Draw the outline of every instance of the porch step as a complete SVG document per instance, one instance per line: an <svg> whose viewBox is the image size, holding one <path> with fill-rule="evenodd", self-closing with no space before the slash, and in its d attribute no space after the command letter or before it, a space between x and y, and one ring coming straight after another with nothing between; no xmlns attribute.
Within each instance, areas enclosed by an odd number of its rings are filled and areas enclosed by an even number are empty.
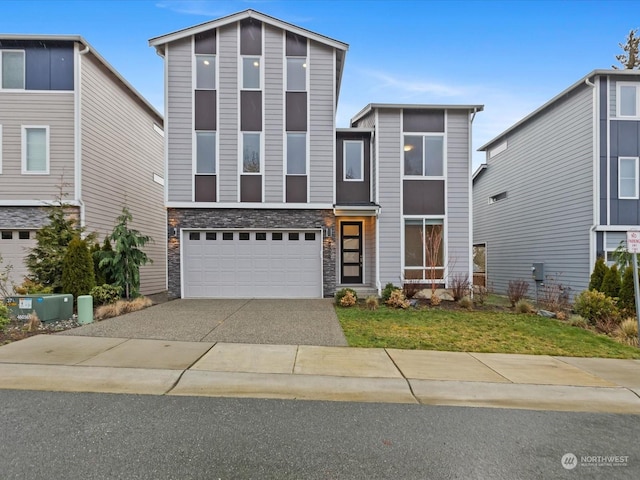
<svg viewBox="0 0 640 480"><path fill-rule="evenodd" d="M336 292L344 288L349 288L355 291L359 299L365 299L370 296L377 296L378 294L376 287L363 286L343 285L337 285L336 288Z"/></svg>

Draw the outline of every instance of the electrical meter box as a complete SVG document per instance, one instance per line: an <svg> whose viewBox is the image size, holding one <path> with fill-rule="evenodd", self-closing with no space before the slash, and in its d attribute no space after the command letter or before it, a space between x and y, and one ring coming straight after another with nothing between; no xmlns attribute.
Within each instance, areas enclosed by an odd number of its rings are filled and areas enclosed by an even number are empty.
<svg viewBox="0 0 640 480"><path fill-rule="evenodd" d="M543 282L545 277L544 276L544 263L533 263L532 266L532 275L533 279L537 282Z"/></svg>
<svg viewBox="0 0 640 480"><path fill-rule="evenodd" d="M29 321L35 313L40 321L45 322L51 322L70 319L73 315L73 295L69 294L37 294L33 295L18 295L5 298L4 303L8 307L10 316L25 322Z"/></svg>

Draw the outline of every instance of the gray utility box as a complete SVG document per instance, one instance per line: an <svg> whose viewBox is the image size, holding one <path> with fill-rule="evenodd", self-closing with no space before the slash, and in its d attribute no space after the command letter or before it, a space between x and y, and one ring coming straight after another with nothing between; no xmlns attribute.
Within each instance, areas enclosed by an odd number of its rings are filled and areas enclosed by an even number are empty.
<svg viewBox="0 0 640 480"><path fill-rule="evenodd" d="M533 263L532 266L532 273L533 279L537 282L543 282L545 278L544 275L544 263Z"/></svg>
<svg viewBox="0 0 640 480"><path fill-rule="evenodd" d="M73 315L73 295L69 294L36 294L34 295L17 295L5 298L4 303L8 307L10 317L26 322L30 320L34 312L42 322L51 322L70 319Z"/></svg>

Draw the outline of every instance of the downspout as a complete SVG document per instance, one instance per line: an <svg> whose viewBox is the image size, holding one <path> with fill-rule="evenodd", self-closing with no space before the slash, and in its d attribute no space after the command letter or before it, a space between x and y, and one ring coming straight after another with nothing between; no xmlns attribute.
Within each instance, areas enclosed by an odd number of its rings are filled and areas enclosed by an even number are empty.
<svg viewBox="0 0 640 480"><path fill-rule="evenodd" d="M74 109L75 119L75 173L75 197L80 208L80 223L81 227L86 227L86 211L82 198L82 143L81 120L81 64L80 57L85 55L91 50L87 44L83 50L78 50L77 62L75 72L75 93L74 97L75 101ZM86 233L83 233L83 238Z"/></svg>
<svg viewBox="0 0 640 480"><path fill-rule="evenodd" d="M472 156L472 125L478 110L475 106L469 118L469 138L468 142L469 154L469 161L468 165L469 169L468 182L469 208L468 210L469 214L469 245L468 266L470 277L469 282L473 287L473 189L472 170L473 172L472 163L473 163ZM471 296L473 299L473 288L471 288Z"/></svg>
<svg viewBox="0 0 640 480"><path fill-rule="evenodd" d="M596 84L586 77L585 84L592 88L592 98L593 131L592 140L593 160L592 164L594 169L593 176L593 217L592 215L593 223L589 230L589 273L591 273L592 267L595 263L597 254L596 251L597 247L596 232L599 222L599 169L598 162L599 154L598 150L599 140L599 123L598 119L599 115L599 111L597 94L598 90Z"/></svg>

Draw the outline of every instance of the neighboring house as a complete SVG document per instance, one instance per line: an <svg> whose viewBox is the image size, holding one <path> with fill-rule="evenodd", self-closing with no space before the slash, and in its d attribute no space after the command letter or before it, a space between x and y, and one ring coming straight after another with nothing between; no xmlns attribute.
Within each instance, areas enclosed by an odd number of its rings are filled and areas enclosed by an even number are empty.
<svg viewBox="0 0 640 480"><path fill-rule="evenodd" d="M587 288L591 272L597 256L604 256L611 262L611 252L625 240L626 230L640 226L639 174L640 138L640 72L629 70L595 70L479 149L486 153L487 162L475 172L473 180L474 214L473 231L475 247L485 249L487 285L505 293L509 280L525 279L531 283L530 295L534 296L533 263L539 264L537 272L546 282L550 280L569 288L572 296Z"/></svg>
<svg viewBox="0 0 640 480"><path fill-rule="evenodd" d="M445 280L456 273L470 277L471 254L470 219L471 185L470 143L472 115L483 106L369 105L352 120L352 128L336 129L335 117L347 45L252 10L246 11L149 40L165 60L166 96L166 204L168 211L168 281L170 297L325 297L348 285L366 294L379 292L386 282L420 281L426 272L422 239L425 231L443 231L444 241L436 267L438 277Z"/></svg>
<svg viewBox="0 0 640 480"><path fill-rule="evenodd" d="M145 250L154 263L141 268L141 292L147 294L166 290L166 213L163 206L164 160L163 117L80 36L36 35L0 35L0 252L6 264L13 264L12 282L21 283L27 273L23 260L35 243L35 232L47 222L47 207L62 195L65 202L75 207L75 213L88 232L96 232L100 241L112 230L124 204L128 205L134 219L132 226L155 240Z"/></svg>

